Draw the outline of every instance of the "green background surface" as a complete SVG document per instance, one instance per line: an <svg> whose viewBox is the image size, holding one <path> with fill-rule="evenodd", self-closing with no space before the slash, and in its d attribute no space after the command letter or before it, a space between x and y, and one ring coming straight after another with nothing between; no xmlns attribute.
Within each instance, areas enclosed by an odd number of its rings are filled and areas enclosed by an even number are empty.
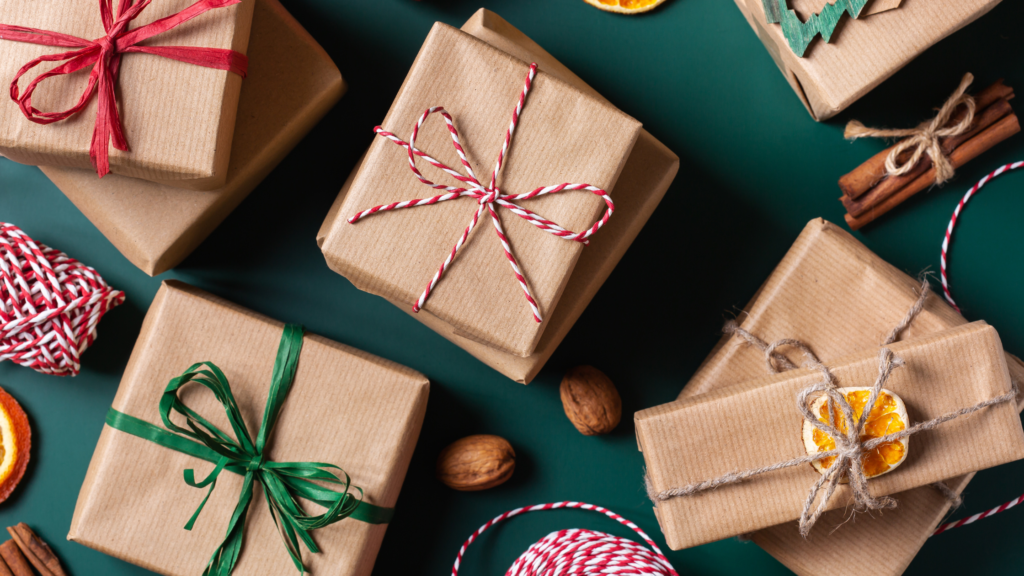
<svg viewBox="0 0 1024 576"><path fill-rule="evenodd" d="M672 400L717 340L723 318L745 304L811 217L843 222L836 179L885 145L877 141L849 143L841 139L844 122L855 117L870 125L915 125L947 97L966 70L975 73L979 88L1003 76L1009 85L1024 86L1024 2L1009 1L930 50L832 122L813 123L732 1L674 0L646 17L605 14L577 0L289 0L286 5L332 55L351 87L341 102L200 248L177 269L153 280L132 266L37 169L0 160L0 218L100 270L110 284L128 293L127 303L106 316L78 378L51 378L8 363L0 364L0 383L22 402L34 426L33 460L17 493L0 507L0 525L26 521L53 545L73 575L136 575L148 572L64 540L92 451L147 309L163 278L181 279L280 320L305 324L310 330L423 371L433 381L427 421L373 574L447 574L462 541L484 521L512 507L559 500L580 500L606 506L632 519L665 545L641 486L643 458L636 448L631 413ZM482 3L520 28L681 156L681 173L645 229L536 381L526 387L510 382L382 299L356 290L347 280L329 271L315 243L316 231L347 174L369 142L434 20L460 26ZM1023 263L1024 170L991 183L966 211L952 250L952 283L968 319L985 319L998 328L1009 351L1024 354ZM950 213L966 188L994 167L1024 157L1024 137L1018 136L960 170L954 182L916 198L858 236L877 253L909 273L938 268L940 243ZM1020 512L1012 511L930 540L907 573L1020 573L1024 563ZM434 459L446 443L475 432L506 436L519 453L516 473L506 485L481 493L455 493L433 479ZM526 515L493 530L469 549L461 575L499 575L532 543L553 530L580 526L628 536L616 523L588 511L559 511ZM566 368L585 363L597 365L614 380L622 394L625 420L611 436L594 438L579 435L564 416L557 387ZM732 539L668 555L681 574L788 573L755 545ZM1003 503L1024 491L1024 461L981 472L967 490L967 505L956 517Z"/></svg>

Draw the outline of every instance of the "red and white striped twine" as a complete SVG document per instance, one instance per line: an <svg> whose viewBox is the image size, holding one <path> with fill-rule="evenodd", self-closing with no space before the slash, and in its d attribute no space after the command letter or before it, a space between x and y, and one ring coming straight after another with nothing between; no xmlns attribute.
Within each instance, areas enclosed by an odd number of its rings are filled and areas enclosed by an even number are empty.
<svg viewBox="0 0 1024 576"><path fill-rule="evenodd" d="M107 311L124 302L125 293L110 288L97 272L55 249L36 243L17 226L0 222L0 361L10 360L45 374L76 375L80 370L80 355L95 341L97 324Z"/></svg>
<svg viewBox="0 0 1024 576"><path fill-rule="evenodd" d="M1019 161L1002 166L984 177L967 192L957 205L950 220L942 243L940 269L942 283L945 297L950 304L959 312L959 308L952 297L947 276L948 252L949 244L955 227L963 208L972 197L977 192L991 180L1007 172L1024 167L1024 161Z"/></svg>
<svg viewBox="0 0 1024 576"><path fill-rule="evenodd" d="M933 536L937 535L949 530L970 524L998 513L1003 512L1019 504L1024 501L1024 494L1004 504L984 512L976 514L960 520L947 523L939 527L933 534Z"/></svg>
<svg viewBox="0 0 1024 576"><path fill-rule="evenodd" d="M558 502L515 509L504 513L487 522L469 537L460 549L452 570L452 576L456 576L466 550L485 530L509 518L528 512L566 508L575 508L599 512L633 530L646 542L650 549L629 540L601 532L579 529L561 530L550 534L528 548L508 569L505 576L589 576L606 575L629 576L649 575L660 576L679 576L676 571L651 538L632 522L603 507L579 502Z"/></svg>
<svg viewBox="0 0 1024 576"><path fill-rule="evenodd" d="M605 224L614 212L614 202L604 190L587 184L566 183L539 188L525 194L505 194L495 185L537 70L535 62L530 68L516 106L488 187L484 187L477 178L461 144L452 116L442 107L432 107L425 111L415 125L408 143L379 126L375 127L375 133L388 139L407 150L411 170L419 181L433 189L444 190L444 194L428 198L409 200L374 207L356 214L347 220L353 224L374 213L434 204L463 197L476 198L479 205L471 221L443 263L434 275L413 307L413 312L418 312L424 305L430 294L454 260L476 225L486 207L509 263L537 322L542 322L541 313L515 257L494 206L505 208L541 229L561 238L588 244L589 238ZM512 203L518 200L526 200L542 195L559 193L568 190L589 191L603 199L607 207L603 217L584 232L573 232L531 211ZM462 174L415 148L415 141L421 126L430 115L437 112L444 118L455 149L466 172ZM464 188L436 184L423 176L416 166L417 155L470 187Z"/></svg>
<svg viewBox="0 0 1024 576"><path fill-rule="evenodd" d="M1007 172L1015 170L1024 166L1024 161L1019 161L1001 166L994 171L984 177L969 190L960 201L956 207L949 222L942 244L940 269L943 288L946 299L953 307L960 311L951 294L947 273L949 244L961 212L969 200L983 187L991 180ZM960 520L947 523L939 527L932 535L937 535L954 528L958 528L1007 510L1014 507L1024 501L1024 495L987 511L970 516Z"/></svg>

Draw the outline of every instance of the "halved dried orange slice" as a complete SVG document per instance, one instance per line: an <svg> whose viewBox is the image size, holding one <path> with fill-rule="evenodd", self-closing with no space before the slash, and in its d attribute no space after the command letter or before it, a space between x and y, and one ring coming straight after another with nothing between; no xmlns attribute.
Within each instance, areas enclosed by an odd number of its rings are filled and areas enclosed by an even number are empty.
<svg viewBox="0 0 1024 576"><path fill-rule="evenodd" d="M0 387L0 502L6 500L21 479L29 462L31 442L31 432L26 414L14 398Z"/></svg>
<svg viewBox="0 0 1024 576"><path fill-rule="evenodd" d="M584 0L589 4L603 10L613 12L627 14L635 14L649 11L664 3L667 0Z"/></svg>
<svg viewBox="0 0 1024 576"><path fill-rule="evenodd" d="M905 430L909 424L905 405L901 398L889 390L883 389L866 420L860 437L862 442ZM908 452L908 438L883 443L863 455L862 464L865 477L872 478L892 471L905 460ZM809 455L836 449L834 438L814 427L809 421L804 421L803 436L806 451ZM847 387L838 389L843 394L853 411L854 418L859 419L870 396L871 388ZM823 395L812 402L811 409L821 422L828 423L827 395ZM834 426L844 433L849 429L838 407L833 406ZM815 461L811 464L823 475L836 460L834 456Z"/></svg>

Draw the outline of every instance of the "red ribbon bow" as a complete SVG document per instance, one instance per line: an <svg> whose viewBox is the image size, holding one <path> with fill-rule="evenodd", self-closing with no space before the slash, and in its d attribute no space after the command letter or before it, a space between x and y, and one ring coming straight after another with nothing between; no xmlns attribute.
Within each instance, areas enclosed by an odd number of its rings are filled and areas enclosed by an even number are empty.
<svg viewBox="0 0 1024 576"><path fill-rule="evenodd" d="M128 26L152 1L121 0L115 16L111 0L99 0L100 14L106 35L95 40L87 40L70 35L31 28L0 24L0 39L75 49L62 53L38 57L21 68L11 84L11 96L27 119L40 124L48 124L66 119L80 112L98 89L99 107L90 149L90 158L100 178L109 173L108 145L112 139L115 149L127 151L128 146L118 112L114 87L118 74L122 54L134 52L147 53L205 67L230 71L245 78L248 60L246 56L233 50L182 46L138 46L140 42L167 31L210 10L238 4L242 0L200 0L178 13L129 31ZM50 77L74 73L92 65L87 87L78 102L70 109L60 112L42 112L32 106L32 96L38 84ZM42 62L66 62L38 76L20 94L19 79Z"/></svg>
<svg viewBox="0 0 1024 576"><path fill-rule="evenodd" d="M505 208L541 229L563 239L589 244L589 238L605 224L614 212L614 203L605 190L586 184L573 184L567 183L539 188L524 194L505 194L495 185L537 70L537 64L533 63L530 67L494 170L489 186L485 188L477 178L460 142L453 118L443 107L433 107L425 111L416 124L408 143L379 126L375 127L375 133L388 139L407 150L411 170L419 181L435 189L446 190L445 194L427 198L404 201L374 207L356 214L347 220L352 224L375 213L432 204L463 197L475 198L479 205L471 221L446 259L432 278L413 307L414 313L419 311L472 232L484 210L488 211L506 257L531 309L536 322L542 322L541 313L515 257L494 206ZM607 207L603 216L584 232L573 232L529 210L517 205L511 201L530 199L540 195L560 193L567 190L579 190L588 191L602 198ZM455 149L466 171L465 176L414 147L417 134L424 121L434 112L440 113L446 122ZM414 163L417 155L471 188L461 188L436 184L424 178Z"/></svg>

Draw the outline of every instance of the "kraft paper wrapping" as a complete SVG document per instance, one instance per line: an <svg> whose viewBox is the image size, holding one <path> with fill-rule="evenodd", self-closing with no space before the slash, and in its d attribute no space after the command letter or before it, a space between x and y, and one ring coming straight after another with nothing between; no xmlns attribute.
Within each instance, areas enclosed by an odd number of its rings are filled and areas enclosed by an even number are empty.
<svg viewBox="0 0 1024 576"><path fill-rule="evenodd" d="M803 58L797 57L790 48L778 24L767 24L762 0L734 0L791 86L814 119L819 121L831 118L871 91L933 45L982 16L998 4L1001 0L960 0L953 2L926 0L904 0L893 10L890 2L872 2L865 9L871 16L843 23L827 44L819 38L814 41ZM789 6L805 16L820 11L823 0L789 0ZM880 3L890 7L885 11L877 14Z"/></svg>
<svg viewBox="0 0 1024 576"><path fill-rule="evenodd" d="M268 461L322 461L340 466L364 492L365 501L385 507L394 507L424 419L429 383L425 377L412 370L318 336L306 334L294 382L268 444ZM239 495L243 476L224 472L191 533L182 528L206 493L183 483L182 470L194 468L198 479L206 476L215 465L104 426L78 499L68 539L164 575L193 576L200 573L222 539ZM113 408L162 427L157 404L166 384L196 361L211 361L224 370L251 434L257 434L284 325L179 282L164 282L151 307L113 403ZM318 576L369 576L387 525L370 525L350 518L313 532L321 554L302 553L306 568ZM251 505L236 575L296 573L264 499L256 494ZM182 390L183 401L223 430L231 431L222 407L204 387L192 385ZM307 502L302 505L319 514L318 506Z"/></svg>
<svg viewBox="0 0 1024 576"><path fill-rule="evenodd" d="M345 84L337 67L329 56L277 0L255 0L249 56L249 74L242 86L232 153L225 186L213 191L192 191L114 174L98 179L92 170L46 166L41 169L62 191L132 263L153 277L176 266L201 244L213 231L287 155L337 102L345 91Z"/></svg>
<svg viewBox="0 0 1024 576"><path fill-rule="evenodd" d="M609 222L582 252L568 281L558 306L546 321L547 325L533 353L523 358L459 334L454 327L424 310L413 316L485 363L517 382L528 383L536 376L596 294L645 224L665 194L678 172L679 158L645 130L641 131L617 182L613 196L616 204L616 212ZM603 101L599 94L528 37L491 11L481 9L463 25L463 31L523 61L537 62L542 70ZM350 177L321 229L318 240L322 245L338 217L342 205L357 169ZM393 302L410 313L408 302Z"/></svg>
<svg viewBox="0 0 1024 576"><path fill-rule="evenodd" d="M212 190L225 184L242 78L234 73L202 67L148 54L131 53L123 55L117 84L118 108L130 149L128 153L109 147L111 172L189 189ZM92 169L89 151L98 106L95 94L87 106L74 117L45 126L29 121L9 97L0 98L0 153L12 160L26 164ZM0 0L0 22L63 33L90 39L105 36L96 0ZM215 9L145 42L151 46L188 46L229 49L245 54L249 40L254 0L245 0L241 4ZM39 85L32 106L45 111L63 111L78 101L84 89L86 72L50 78ZM0 78L5 85L14 79L19 69L37 56L65 52L69 49L0 40ZM193 4L196 0L164 0L147 7L130 27L134 29L171 15ZM21 87L25 86L39 73L54 67L42 65L21 79Z"/></svg>
<svg viewBox="0 0 1024 576"><path fill-rule="evenodd" d="M417 180L410 170L407 151L384 138L376 137L322 237L321 247L329 266L361 289L411 306L450 252L478 208L475 199L462 199L373 215L352 225L346 218L374 206L440 194ZM382 126L405 139L426 108L442 105L452 115L468 157L483 185L487 186L527 74L529 63L455 28L437 22L429 34ZM497 185L505 193L525 193L539 187L563 183L586 183L607 190L615 199L614 187L640 131L640 124L603 100L557 77L540 65ZM523 358L533 353L548 323L536 323L486 214L423 308L451 327L457 334ZM506 234L543 317L550 321L584 245L550 235L503 208L497 210ZM574 191L522 201L523 206L570 230L585 230L604 213L604 201L589 192ZM462 168L443 120L436 114L420 129L416 147L452 167ZM418 165L426 178L439 183L459 183L421 160Z"/></svg>
<svg viewBox="0 0 1024 576"><path fill-rule="evenodd" d="M793 402L799 392L821 381L821 374L811 369L802 369L737 384L636 413L637 434L654 492L717 478L730 472L772 465L805 455L801 430L803 419ZM907 364L891 374L885 386L904 399L912 422L926 421L1006 394L1012 387L1001 343L996 330L981 321L913 340L893 344L889 348ZM772 526L799 518L810 489L821 475L808 464L767 473L693 496L658 502L656 512L670 549L681 549ZM909 437L909 454L901 466L867 482L872 496L892 494L952 477L1024 458L1024 433L1014 403L996 405ZM828 363L840 386L871 386L878 377L878 351L868 349ZM853 497L848 485L841 485L827 504L829 510L846 507ZM814 528L827 534L826 525Z"/></svg>
<svg viewBox="0 0 1024 576"><path fill-rule="evenodd" d="M770 277L737 319L742 327L768 341L791 337L807 342L823 361L828 362L858 350L875 350L916 299L919 282L878 257L845 230L822 219L812 220ZM807 541L799 536L796 521L755 532L751 539L800 576L812 576L825 572L839 576L897 576L903 572L950 509L949 503L935 488L923 487L896 494L900 507L875 516L860 515L855 522L846 522L846 511L826 512ZM766 374L763 355L731 335L723 338L679 396L688 398L738 382L761 378ZM930 297L924 310L904 333L904 339L923 336L967 323L936 294ZM1017 382L1024 382L1024 363L1007 353L1009 372ZM972 473L944 481L959 494L972 477ZM864 549L877 550L869 567L860 563Z"/></svg>

